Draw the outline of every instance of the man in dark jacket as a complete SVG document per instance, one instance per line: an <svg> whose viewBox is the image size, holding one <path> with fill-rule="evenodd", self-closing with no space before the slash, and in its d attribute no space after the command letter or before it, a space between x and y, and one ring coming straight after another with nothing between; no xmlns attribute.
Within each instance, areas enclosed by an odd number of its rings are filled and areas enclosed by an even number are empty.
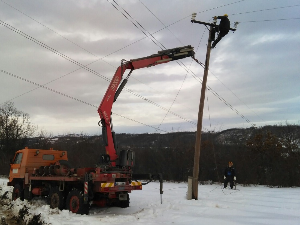
<svg viewBox="0 0 300 225"><path fill-rule="evenodd" d="M235 170L233 166L233 163L231 162L229 162L228 167L227 166L224 172L224 188L226 188L229 181L230 185L231 189L232 189L234 185L234 181L236 180Z"/></svg>
<svg viewBox="0 0 300 225"><path fill-rule="evenodd" d="M221 19L220 23L217 27L213 28L216 30L213 32L219 32L217 39L213 42L212 47L213 49L219 41L227 34L228 34L228 33L230 29L230 22L228 18L228 16L226 13L224 16L219 16L214 18L217 19Z"/></svg>

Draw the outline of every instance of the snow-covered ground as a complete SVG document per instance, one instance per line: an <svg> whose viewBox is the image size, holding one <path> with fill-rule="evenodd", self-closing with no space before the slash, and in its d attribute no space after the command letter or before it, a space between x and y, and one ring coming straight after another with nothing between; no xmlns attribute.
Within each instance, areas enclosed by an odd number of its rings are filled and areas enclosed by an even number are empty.
<svg viewBox="0 0 300 225"><path fill-rule="evenodd" d="M107 224L111 225L118 224L126 225L139 224L147 225L154 224L166 224L199 225L203 224L208 225L262 224L271 225L287 225L300 224L300 188L271 188L263 186L257 186L243 187L238 185L236 190L227 189L223 190L221 185L216 184L210 185L199 185L199 200L186 200L187 183L164 183L163 205L160 201L159 183L151 183L143 187L143 191L135 191L130 194L130 207L124 209L115 207L111 208L92 208L89 215L79 215L73 214L66 210L61 211L50 209L43 200L35 200L30 203L26 201L22 202L18 200L13 203L12 212L17 215L19 210L26 204L32 214L41 214L41 219L48 224L59 225L92 225ZM2 189L0 192L1 197L5 191L12 190L6 186L7 179L0 179L0 185ZM8 206L2 206L3 209Z"/></svg>

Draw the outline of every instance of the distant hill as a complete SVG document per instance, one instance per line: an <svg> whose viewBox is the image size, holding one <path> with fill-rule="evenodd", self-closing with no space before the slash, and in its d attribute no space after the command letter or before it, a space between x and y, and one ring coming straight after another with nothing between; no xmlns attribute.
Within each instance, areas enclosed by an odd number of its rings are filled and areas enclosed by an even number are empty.
<svg viewBox="0 0 300 225"><path fill-rule="evenodd" d="M203 132L202 135L200 159L199 178L202 182L208 180L222 182L224 170L229 161L233 161L238 175L238 182L246 184L264 184L272 186L300 186L300 126L294 125L288 125L284 126L267 126L256 128L235 128L226 130L219 132ZM162 134L157 133L131 134L122 133L116 134L117 148L117 154L120 150L129 149L135 152L136 163L134 167L134 173L163 173L164 179L178 181L186 181L188 176L192 176L195 148L196 132L177 132ZM26 144L29 148L44 149L58 149L67 151L70 162L77 167L90 167L99 164L101 154L105 154L105 147L101 135L97 136L93 136L73 134L51 137L37 137L28 139ZM0 174L8 174L9 166L9 159L6 159L7 165L0 165Z"/></svg>
<svg viewBox="0 0 300 225"><path fill-rule="evenodd" d="M116 140L120 148L143 148L156 147L169 148L174 142L183 143L186 145L195 145L196 132L175 132L173 133L168 133L164 134L154 133L132 134L122 133L116 134ZM219 145L244 145L249 138L255 134L261 132L270 132L279 137L283 136L284 134L291 133L300 141L300 126L294 125L290 125L288 126L266 126L258 128L233 128L218 132L210 132L212 133L204 132L202 134L202 141L208 139ZM102 139L102 135L98 136L89 136L81 134L68 134L52 137L38 137L28 139L28 146L34 146L37 148L43 148L37 145L43 141L53 145L58 143L67 142L79 143L87 140L91 143L97 143L103 147Z"/></svg>

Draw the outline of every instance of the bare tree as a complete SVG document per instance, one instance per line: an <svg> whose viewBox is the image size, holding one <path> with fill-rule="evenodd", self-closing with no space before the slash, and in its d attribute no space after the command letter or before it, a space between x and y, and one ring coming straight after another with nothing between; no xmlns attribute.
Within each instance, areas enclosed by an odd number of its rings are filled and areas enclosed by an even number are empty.
<svg viewBox="0 0 300 225"><path fill-rule="evenodd" d="M9 159L14 153L17 150L24 147L23 145L26 143L26 139L30 137L35 133L36 127L32 126L30 122L28 114L21 111L17 110L12 102L6 102L0 109L0 141L1 163L1 167L6 168L9 164ZM1 169L0 167L0 173Z"/></svg>

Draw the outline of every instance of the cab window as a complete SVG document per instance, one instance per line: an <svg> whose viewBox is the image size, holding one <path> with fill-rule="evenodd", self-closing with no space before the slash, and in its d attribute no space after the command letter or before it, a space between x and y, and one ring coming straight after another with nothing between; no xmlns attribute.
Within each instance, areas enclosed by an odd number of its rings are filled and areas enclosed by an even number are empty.
<svg viewBox="0 0 300 225"><path fill-rule="evenodd" d="M23 153L17 153L15 157L15 159L13 163L14 164L20 164L22 160Z"/></svg>
<svg viewBox="0 0 300 225"><path fill-rule="evenodd" d="M42 156L43 160L54 160L54 155L44 155Z"/></svg>

